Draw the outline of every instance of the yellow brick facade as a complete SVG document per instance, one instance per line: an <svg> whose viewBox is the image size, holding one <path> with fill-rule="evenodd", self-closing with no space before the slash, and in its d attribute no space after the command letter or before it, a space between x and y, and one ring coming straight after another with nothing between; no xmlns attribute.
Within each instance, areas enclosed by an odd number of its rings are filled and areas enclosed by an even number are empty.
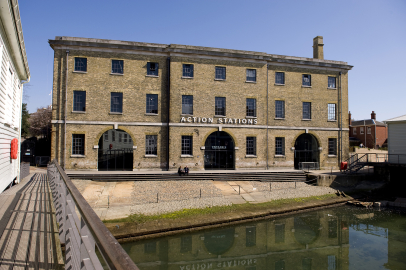
<svg viewBox="0 0 406 270"><path fill-rule="evenodd" d="M170 45L65 37L57 37L49 42L54 51L52 158L57 158L66 169L89 170L101 169L99 141L105 132L111 130L124 130L132 139L127 148L132 152L132 170L175 170L180 166L187 166L192 170L204 170L207 153L205 146L208 137L216 131L222 131L229 135L234 145L232 160L232 169L250 169L293 168L295 159L295 143L301 134L310 134L317 142L319 168L336 168L348 155L348 71L353 67L344 62L310 58L289 57L263 53L178 45ZM86 91L86 111L74 111L74 91ZM83 155L72 154L72 139L75 134L84 134ZM146 113L146 94L155 94L158 98L158 114ZM122 113L111 113L111 92L122 93ZM193 115L182 115L182 95L193 95ZM154 135L157 139L157 155L146 155L146 135ZM223 97L226 101L225 116L215 116L215 97ZM193 141L191 155L182 155L182 136L191 136ZM281 119L275 118L275 100L284 100L285 117ZM256 117L247 117L246 102L247 98L256 100ZM247 137L256 137L256 155L247 155ZM111 74L112 60L123 60L123 74ZM87 68L85 72L75 71L75 57L86 58ZM302 102L311 102L311 120L302 119ZM284 155L275 155L275 137L284 138ZM148 62L158 63L158 76L147 76ZM183 64L193 64L193 78L183 78ZM227 71L225 80L215 79L215 67L223 67ZM336 104L336 120L328 121L328 104ZM329 138L337 139L337 155L329 155ZM275 72L284 72L285 81L283 85L275 84ZM247 82L246 69L255 69L256 82ZM311 74L311 87L302 86L302 74ZM328 88L328 77L336 77L336 88Z"/></svg>

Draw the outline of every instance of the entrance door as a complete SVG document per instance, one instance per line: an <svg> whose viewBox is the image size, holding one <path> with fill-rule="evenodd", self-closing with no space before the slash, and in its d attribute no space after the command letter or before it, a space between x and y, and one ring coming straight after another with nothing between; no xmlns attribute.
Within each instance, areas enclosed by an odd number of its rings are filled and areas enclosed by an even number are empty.
<svg viewBox="0 0 406 270"><path fill-rule="evenodd" d="M319 166L319 152L318 148L319 148L317 141L313 135L309 134L301 134L297 139L295 143L295 150L294 165L295 169L300 169L300 163L306 162L310 162L317 163L317 166Z"/></svg>
<svg viewBox="0 0 406 270"><path fill-rule="evenodd" d="M133 167L133 143L130 135L126 132L122 130L116 129L118 130L110 130L105 132L102 136L99 141L98 160L98 171L132 171Z"/></svg>
<svg viewBox="0 0 406 270"><path fill-rule="evenodd" d="M206 140L205 145L205 151L204 158L205 166L204 164L206 170L234 170L234 153L235 149L233 140L231 136L225 132L221 131L217 131L212 133Z"/></svg>

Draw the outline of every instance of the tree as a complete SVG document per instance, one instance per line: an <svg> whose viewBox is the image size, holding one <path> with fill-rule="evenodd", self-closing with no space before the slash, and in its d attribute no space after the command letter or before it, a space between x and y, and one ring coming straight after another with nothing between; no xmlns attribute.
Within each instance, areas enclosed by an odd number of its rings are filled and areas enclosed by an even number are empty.
<svg viewBox="0 0 406 270"><path fill-rule="evenodd" d="M27 138L29 134L29 128L30 126L29 121L29 117L30 117L29 113L27 109L27 103L23 103L22 106L21 126L21 136Z"/></svg>
<svg viewBox="0 0 406 270"><path fill-rule="evenodd" d="M32 136L42 136L42 138L49 138L51 131L51 126L52 110L51 106L49 106L45 108L39 108L38 107L37 112L31 114L29 120L30 128L29 126L29 131Z"/></svg>

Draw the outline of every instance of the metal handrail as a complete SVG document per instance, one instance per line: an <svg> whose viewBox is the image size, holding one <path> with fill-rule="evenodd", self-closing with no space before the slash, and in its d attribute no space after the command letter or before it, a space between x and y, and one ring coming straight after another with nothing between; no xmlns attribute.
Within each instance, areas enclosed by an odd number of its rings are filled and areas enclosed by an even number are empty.
<svg viewBox="0 0 406 270"><path fill-rule="evenodd" d="M55 159L48 166L48 175L56 210L57 222L59 223L60 237L61 243L66 243L66 250L65 254L66 262L65 269L104 269L102 265L107 263L107 267L112 270L139 270L135 264L103 223L61 167ZM101 256L97 256L97 251L99 251Z"/></svg>

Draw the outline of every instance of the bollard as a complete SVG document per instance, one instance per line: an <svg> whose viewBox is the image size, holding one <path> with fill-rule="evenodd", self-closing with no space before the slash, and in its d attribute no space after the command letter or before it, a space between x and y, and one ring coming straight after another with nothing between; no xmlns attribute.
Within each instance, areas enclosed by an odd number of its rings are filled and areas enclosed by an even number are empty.
<svg viewBox="0 0 406 270"><path fill-rule="evenodd" d="M295 190L296 188L296 184L297 182L295 180Z"/></svg>
<svg viewBox="0 0 406 270"><path fill-rule="evenodd" d="M202 192L200 188L200 199L202 196Z"/></svg>
<svg viewBox="0 0 406 270"><path fill-rule="evenodd" d="M160 193L157 193L157 204L159 202L158 195Z"/></svg>
<svg viewBox="0 0 406 270"><path fill-rule="evenodd" d="M270 193L272 191L271 182L270 183Z"/></svg>
<svg viewBox="0 0 406 270"><path fill-rule="evenodd" d="M109 207L109 194L108 196L108 209Z"/></svg>
<svg viewBox="0 0 406 270"><path fill-rule="evenodd" d="M240 194L240 184L239 186L239 196Z"/></svg>

